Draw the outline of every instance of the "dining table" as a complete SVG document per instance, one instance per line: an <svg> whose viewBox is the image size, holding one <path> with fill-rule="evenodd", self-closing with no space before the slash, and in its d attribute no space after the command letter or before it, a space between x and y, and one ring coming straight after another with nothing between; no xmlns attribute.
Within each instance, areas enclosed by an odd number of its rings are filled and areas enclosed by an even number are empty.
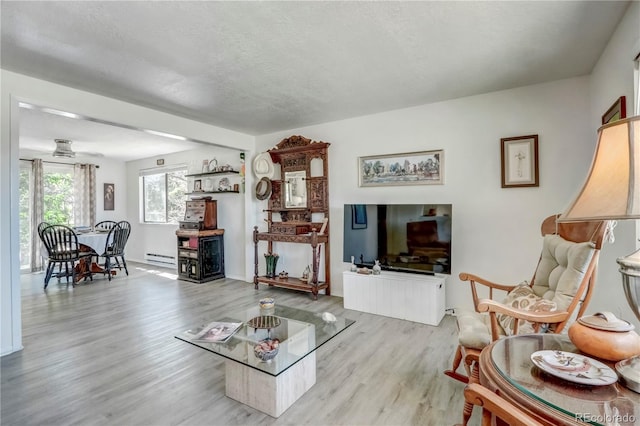
<svg viewBox="0 0 640 426"><path fill-rule="evenodd" d="M109 236L109 231L92 231L90 232L77 232L77 237L81 251L92 251L96 253L95 259L97 260L98 255L104 252ZM79 280L83 278L88 270L90 268L92 274L100 274L105 272L103 267L98 264L93 257L90 266L83 258L76 266L76 279ZM111 274L115 275L116 271L112 269Z"/></svg>

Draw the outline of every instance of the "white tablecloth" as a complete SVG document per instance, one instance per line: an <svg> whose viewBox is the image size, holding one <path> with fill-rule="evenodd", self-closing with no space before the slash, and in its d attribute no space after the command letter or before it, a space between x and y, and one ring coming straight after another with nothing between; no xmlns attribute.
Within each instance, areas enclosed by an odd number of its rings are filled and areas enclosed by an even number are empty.
<svg viewBox="0 0 640 426"><path fill-rule="evenodd" d="M106 233L100 233L92 232L90 233L78 234L77 237L80 244L86 245L90 247L98 253L103 253L105 249L105 245L109 234L105 232Z"/></svg>
<svg viewBox="0 0 640 426"><path fill-rule="evenodd" d="M99 254L103 253L105 249L105 245L109 234L105 232L104 233L89 232L91 233L77 234L78 242L85 245L90 247ZM48 256L46 248L42 245L41 252L42 257L46 259Z"/></svg>

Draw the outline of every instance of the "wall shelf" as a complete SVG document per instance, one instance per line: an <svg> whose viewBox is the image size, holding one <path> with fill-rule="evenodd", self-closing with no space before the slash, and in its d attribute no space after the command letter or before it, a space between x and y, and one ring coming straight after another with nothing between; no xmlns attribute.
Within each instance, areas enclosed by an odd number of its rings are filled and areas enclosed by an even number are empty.
<svg viewBox="0 0 640 426"><path fill-rule="evenodd" d="M227 191L202 191L185 193L185 195L190 196L205 196L209 194L213 194L234 193L240 193L240 191L236 191L231 190Z"/></svg>
<svg viewBox="0 0 640 426"><path fill-rule="evenodd" d="M239 171L221 171L217 172L210 172L202 173L190 174L186 174L185 177L201 177L208 176L229 175L236 175L240 173Z"/></svg>

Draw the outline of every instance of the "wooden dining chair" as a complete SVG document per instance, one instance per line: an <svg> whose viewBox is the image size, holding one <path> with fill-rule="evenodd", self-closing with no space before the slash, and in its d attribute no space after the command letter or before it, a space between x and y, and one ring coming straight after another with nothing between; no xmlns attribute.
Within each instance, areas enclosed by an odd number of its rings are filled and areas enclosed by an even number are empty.
<svg viewBox="0 0 640 426"><path fill-rule="evenodd" d="M94 231L99 232L107 232L117 225L116 221L107 220L96 223L94 226Z"/></svg>
<svg viewBox="0 0 640 426"><path fill-rule="evenodd" d="M64 266L66 276L72 278L72 285L75 286L76 282L76 265L81 261L90 261L93 252L82 251L75 232L72 228L64 225L51 225L43 228L41 235L42 240L48 252L49 260L45 275L45 283L44 287L46 290L56 264L61 268ZM87 268L87 270L83 272L83 276L92 279L91 268Z"/></svg>
<svg viewBox="0 0 640 426"><path fill-rule="evenodd" d="M40 240L42 241L42 233L45 228L51 225L50 223L44 221L40 223L39 223L37 227L37 233ZM42 256L42 259L43 265L48 262L48 254L47 257Z"/></svg>
<svg viewBox="0 0 640 426"><path fill-rule="evenodd" d="M127 221L119 221L109 232L109 234L105 244L105 249L99 256L105 258L103 268L105 273L110 281L112 277L111 269L116 268L120 270L124 269L126 274L129 275L126 263L125 254L125 249L131 230L131 224ZM112 265L114 261L116 265Z"/></svg>

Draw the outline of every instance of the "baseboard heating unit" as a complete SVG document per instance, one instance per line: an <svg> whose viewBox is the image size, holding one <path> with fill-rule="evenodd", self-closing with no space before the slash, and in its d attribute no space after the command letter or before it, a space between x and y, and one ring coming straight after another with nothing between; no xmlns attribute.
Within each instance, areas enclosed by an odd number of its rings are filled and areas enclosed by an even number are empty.
<svg viewBox="0 0 640 426"><path fill-rule="evenodd" d="M171 267L177 267L176 257L172 255L168 255L153 253L145 253L144 259L146 263L153 264L158 266Z"/></svg>

